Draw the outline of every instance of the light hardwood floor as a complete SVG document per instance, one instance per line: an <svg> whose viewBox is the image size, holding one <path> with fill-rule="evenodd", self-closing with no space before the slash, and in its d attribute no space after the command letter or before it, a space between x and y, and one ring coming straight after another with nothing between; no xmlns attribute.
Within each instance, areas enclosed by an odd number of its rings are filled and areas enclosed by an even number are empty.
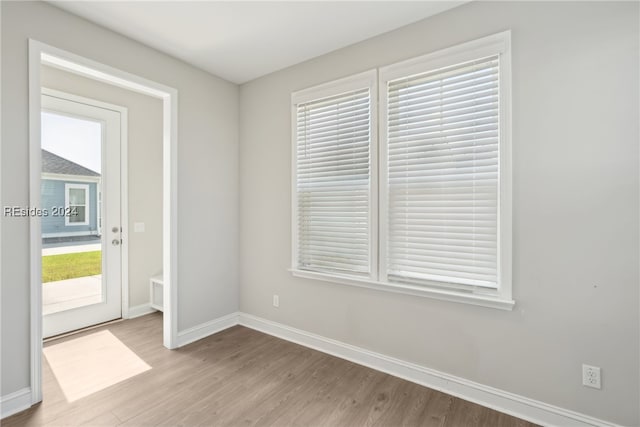
<svg viewBox="0 0 640 427"><path fill-rule="evenodd" d="M44 402L2 421L4 427L23 426L262 426L450 426L527 427L535 425L518 419L356 364L239 326L234 327L174 351L162 347L161 314L154 314L121 322L83 333L107 329L153 368L118 384L72 403L67 402L47 363L43 360L44 382ZM51 345L80 336L76 335L46 344Z"/></svg>

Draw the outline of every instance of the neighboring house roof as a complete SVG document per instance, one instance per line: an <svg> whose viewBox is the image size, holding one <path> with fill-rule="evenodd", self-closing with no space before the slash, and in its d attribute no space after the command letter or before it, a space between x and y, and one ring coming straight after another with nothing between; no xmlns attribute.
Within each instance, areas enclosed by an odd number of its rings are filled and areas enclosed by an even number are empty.
<svg viewBox="0 0 640 427"><path fill-rule="evenodd" d="M92 176L99 177L100 174L85 167L50 152L46 150L42 149L42 172L46 173L70 175L85 176Z"/></svg>

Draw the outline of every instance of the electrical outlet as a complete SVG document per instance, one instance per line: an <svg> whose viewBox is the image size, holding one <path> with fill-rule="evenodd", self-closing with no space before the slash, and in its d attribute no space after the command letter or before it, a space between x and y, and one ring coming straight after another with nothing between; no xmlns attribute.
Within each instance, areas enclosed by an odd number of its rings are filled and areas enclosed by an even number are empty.
<svg viewBox="0 0 640 427"><path fill-rule="evenodd" d="M273 306L275 307L279 307L279 296L274 294L273 297Z"/></svg>
<svg viewBox="0 0 640 427"><path fill-rule="evenodd" d="M583 364L582 367L583 385L592 388L601 389L601 369L602 368Z"/></svg>

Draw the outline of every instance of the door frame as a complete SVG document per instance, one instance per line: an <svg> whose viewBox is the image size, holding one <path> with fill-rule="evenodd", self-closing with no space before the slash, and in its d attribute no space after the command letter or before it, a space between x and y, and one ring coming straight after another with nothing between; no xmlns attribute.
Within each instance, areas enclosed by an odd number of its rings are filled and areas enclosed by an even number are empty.
<svg viewBox="0 0 640 427"><path fill-rule="evenodd" d="M164 305L163 322L163 345L170 349L178 347L177 258L177 197L178 101L178 91L174 88L112 67L33 39L29 39L29 159L30 203L32 207L40 208L41 153L40 128L41 98L40 66L44 64L109 84L161 99L163 103L163 272L164 277L163 296ZM30 220L30 375L32 405L42 400L42 342L41 219L31 215Z"/></svg>
<svg viewBox="0 0 640 427"><path fill-rule="evenodd" d="M128 108L121 106L104 102L90 98L76 95L70 93L41 86L41 94L72 102L89 105L90 106L114 111L120 114L120 200L121 214L120 223L124 225L128 224L128 114ZM122 226L121 235L122 242L120 246L121 266L121 272L120 276L121 282L121 318L129 318L129 298L128 249L129 234L128 227ZM101 208L97 211L98 219L102 216L100 212ZM100 185L98 185L98 193L100 190ZM40 271L40 281L41 279L41 268Z"/></svg>

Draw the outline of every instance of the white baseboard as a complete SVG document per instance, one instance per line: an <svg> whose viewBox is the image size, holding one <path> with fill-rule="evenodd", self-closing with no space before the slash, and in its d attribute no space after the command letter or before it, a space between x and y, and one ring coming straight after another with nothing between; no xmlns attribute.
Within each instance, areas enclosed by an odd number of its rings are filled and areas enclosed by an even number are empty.
<svg viewBox="0 0 640 427"><path fill-rule="evenodd" d="M471 381L351 345L244 313L239 314L239 324L316 350L336 356L445 393L545 426L574 427L594 426L611 427L619 427L615 424L582 414Z"/></svg>
<svg viewBox="0 0 640 427"><path fill-rule="evenodd" d="M32 396L31 389L27 387L4 396L0 397L0 418L2 419L27 409L32 406Z"/></svg>
<svg viewBox="0 0 640 427"><path fill-rule="evenodd" d="M138 306L129 307L128 312L125 318L130 319L131 319L152 313L156 311L155 309L151 308L150 303L144 303L146 304L136 305Z"/></svg>
<svg viewBox="0 0 640 427"><path fill-rule="evenodd" d="M213 320L182 331L178 333L178 348L221 331L228 328L239 324L239 313L236 312Z"/></svg>

